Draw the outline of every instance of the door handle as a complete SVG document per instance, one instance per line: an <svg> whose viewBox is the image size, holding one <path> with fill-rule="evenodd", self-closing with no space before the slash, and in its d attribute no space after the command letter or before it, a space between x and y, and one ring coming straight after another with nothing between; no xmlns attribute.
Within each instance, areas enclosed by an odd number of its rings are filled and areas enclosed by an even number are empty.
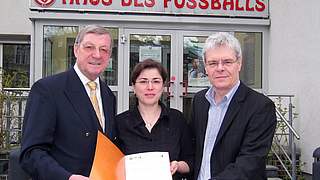
<svg viewBox="0 0 320 180"><path fill-rule="evenodd" d="M188 94L188 82L187 81L183 81L179 83L183 86L181 87L184 87L184 91L181 96L180 94L180 97L186 97Z"/></svg>
<svg viewBox="0 0 320 180"><path fill-rule="evenodd" d="M173 97L174 97L174 94L172 90L171 92L172 88L171 86L174 84L175 79L175 75L174 77L173 75L168 83L167 90L168 97L167 98L169 99Z"/></svg>

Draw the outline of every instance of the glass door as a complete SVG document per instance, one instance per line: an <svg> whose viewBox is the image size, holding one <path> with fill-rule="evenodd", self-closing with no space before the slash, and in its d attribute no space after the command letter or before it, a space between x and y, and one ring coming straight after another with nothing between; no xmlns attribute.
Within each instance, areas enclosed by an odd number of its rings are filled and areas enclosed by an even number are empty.
<svg viewBox="0 0 320 180"><path fill-rule="evenodd" d="M183 43L182 44L183 49L182 53L182 57L179 57L182 59L182 63L181 67L183 67L182 75L183 93L182 91L181 105L182 109L181 110L186 117L187 121L191 120L192 105L192 101L195 94L200 90L208 88L210 85L209 81L205 71L205 63L202 54L203 47L206 39L212 32L204 32L183 32L180 38Z"/></svg>
<svg viewBox="0 0 320 180"><path fill-rule="evenodd" d="M130 75L135 65L139 62L147 58L151 58L160 62L168 70L168 78L165 90L163 94L162 101L169 107L177 109L183 112L188 120L191 118L191 111L192 99L195 93L207 87L209 84L207 77L204 70L204 62L202 58L202 49L205 40L208 36L210 32L188 32L176 30L153 30L131 29L124 29L123 34L120 38L121 43L124 48L123 62L119 68L123 68L123 80L124 84L122 94L118 97L124 99L119 99L120 103L118 112L124 111L131 107L135 102L135 100L130 82Z"/></svg>
<svg viewBox="0 0 320 180"><path fill-rule="evenodd" d="M131 29L124 29L123 35L121 37L121 43L124 47L123 66L123 92L121 98L123 98L122 102L119 98L119 100L123 103L120 107L122 108L117 111L120 112L124 111L132 107L136 103L134 95L132 90L132 86L130 82L131 74L135 65L139 62L149 58L153 59L160 62L167 69L168 73L168 78L166 85L165 91L163 94L161 101L169 107L174 107L174 98L175 98L173 94L174 88L173 89L174 82L169 80L174 80L174 74L176 74L175 70L177 70L177 64L173 62L178 60L172 58L177 56L173 50L175 45L173 45L174 38L174 34L175 33L161 30L153 30Z"/></svg>

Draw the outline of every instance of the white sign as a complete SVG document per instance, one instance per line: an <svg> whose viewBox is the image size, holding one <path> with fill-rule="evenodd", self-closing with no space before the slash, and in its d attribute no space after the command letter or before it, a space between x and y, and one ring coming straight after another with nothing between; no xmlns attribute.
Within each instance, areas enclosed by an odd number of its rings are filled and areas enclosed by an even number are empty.
<svg viewBox="0 0 320 180"><path fill-rule="evenodd" d="M256 17L269 18L269 0L30 0L30 10L59 10L89 12L119 12L142 13L171 14L169 15L194 15L217 16L247 17Z"/></svg>
<svg viewBox="0 0 320 180"><path fill-rule="evenodd" d="M139 61L142 61L149 58L159 62L161 63L161 47L155 46L140 46L139 49Z"/></svg>

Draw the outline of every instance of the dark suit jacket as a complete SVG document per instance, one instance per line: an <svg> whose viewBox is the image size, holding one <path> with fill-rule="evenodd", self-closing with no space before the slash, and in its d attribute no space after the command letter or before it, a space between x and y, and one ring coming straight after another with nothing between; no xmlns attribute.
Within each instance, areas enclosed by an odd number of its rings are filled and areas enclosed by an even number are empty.
<svg viewBox="0 0 320 180"><path fill-rule="evenodd" d="M217 137L211 156L211 180L261 180L266 179L265 174L265 159L271 145L275 129L276 123L275 107L273 102L265 96L247 87L241 82L230 103ZM202 90L195 95L193 103L193 124L195 136L196 148L194 176L196 180L199 173L201 165L207 123L208 119L209 103L205 97L206 90Z"/></svg>
<svg viewBox="0 0 320 180"><path fill-rule="evenodd" d="M25 112L20 162L22 166L34 179L57 180L61 180L68 179L71 174L80 174L86 176L90 174L92 164L95 150L96 140L98 129L102 131L93 107L82 83L73 68L65 72L39 80L32 86L27 103ZM114 119L116 111L115 104L115 97L105 83L100 80L101 94L106 122L105 133L110 139L114 139L115 135L114 126Z"/></svg>

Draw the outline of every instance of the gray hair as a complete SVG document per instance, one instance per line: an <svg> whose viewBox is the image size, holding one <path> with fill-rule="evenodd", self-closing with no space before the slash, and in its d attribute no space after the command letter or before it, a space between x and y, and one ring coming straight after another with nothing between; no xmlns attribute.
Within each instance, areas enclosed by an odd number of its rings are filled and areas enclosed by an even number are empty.
<svg viewBox="0 0 320 180"><path fill-rule="evenodd" d="M210 49L214 49L222 46L226 46L234 50L235 54L237 59L242 59L242 53L240 44L237 38L236 38L231 34L227 32L218 32L209 36L206 40L203 50L203 58L206 62L205 55L205 53Z"/></svg>
<svg viewBox="0 0 320 180"><path fill-rule="evenodd" d="M111 40L110 49L111 52L112 50L113 44L113 40L111 34L108 29L105 28L99 25L92 24L94 25L88 25L81 29L77 36L75 41L75 45L79 45L83 40L85 35L92 33L92 34L105 35L105 34L109 36Z"/></svg>

